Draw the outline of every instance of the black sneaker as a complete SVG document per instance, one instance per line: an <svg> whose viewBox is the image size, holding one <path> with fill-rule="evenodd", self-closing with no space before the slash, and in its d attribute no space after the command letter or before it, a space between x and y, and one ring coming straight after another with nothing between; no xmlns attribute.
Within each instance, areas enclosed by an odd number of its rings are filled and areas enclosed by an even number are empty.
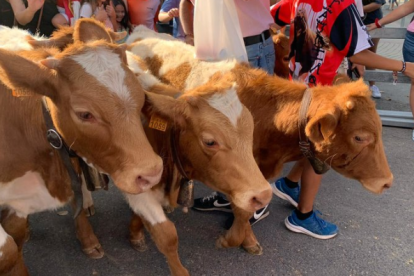
<svg viewBox="0 0 414 276"><path fill-rule="evenodd" d="M261 220L265 218L269 215L268 205L265 206L265 207L256 211L253 216L249 220L251 226L252 226ZM234 220L234 216L232 214L231 217L225 221L224 226L224 228L228 230L232 225Z"/></svg>
<svg viewBox="0 0 414 276"><path fill-rule="evenodd" d="M249 220L251 226L252 226L261 220L265 218L269 215L268 205L267 204L264 208L257 210Z"/></svg>
<svg viewBox="0 0 414 276"><path fill-rule="evenodd" d="M194 201L194 205L192 208L199 211L215 211L232 212L231 206L229 201L228 201L221 196L215 192L214 191L211 195L201 198L195 199Z"/></svg>

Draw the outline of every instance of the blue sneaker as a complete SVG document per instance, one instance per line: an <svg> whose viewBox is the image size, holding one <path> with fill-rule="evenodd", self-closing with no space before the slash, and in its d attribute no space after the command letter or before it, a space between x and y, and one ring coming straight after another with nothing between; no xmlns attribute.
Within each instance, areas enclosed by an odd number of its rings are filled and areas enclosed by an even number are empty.
<svg viewBox="0 0 414 276"><path fill-rule="evenodd" d="M308 218L304 220L299 220L297 216L295 211L293 211L292 214L285 219L285 224L288 229L294 232L298 233L302 233L313 237L319 239L329 239L335 237L338 233L338 228L336 225L326 221L319 217L318 217L316 213L321 213L318 211L314 211L312 215Z"/></svg>
<svg viewBox="0 0 414 276"><path fill-rule="evenodd" d="M300 185L296 188L289 188L286 184L284 178L279 178L281 179L276 180L276 182L270 184L272 188L274 194L280 198L289 201L293 206L297 207L298 205L300 190Z"/></svg>

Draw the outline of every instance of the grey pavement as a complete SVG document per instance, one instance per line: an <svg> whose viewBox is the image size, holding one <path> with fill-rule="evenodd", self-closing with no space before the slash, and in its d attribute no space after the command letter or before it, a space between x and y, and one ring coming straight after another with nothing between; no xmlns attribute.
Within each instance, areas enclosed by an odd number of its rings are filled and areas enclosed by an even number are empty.
<svg viewBox="0 0 414 276"><path fill-rule="evenodd" d="M288 203L274 197L270 205L270 215L252 228L264 249L263 256L251 256L240 248L224 249L216 249L214 245L216 238L225 231L223 226L228 216L219 212L205 213L191 211L186 215L178 209L168 216L176 225L179 237L179 251L181 259L192 275L225 275L234 276L277 275L346 276L371 275L392 276L396 275L409 276L414 275L414 176L412 172L414 165L414 143L411 139L411 130L385 127L383 131L384 146L395 178L393 187L381 195L374 195L363 189L357 181L347 179L332 171L325 176L314 207L324 213L323 217L338 225L340 232L336 238L324 241L287 231L283 222L293 209ZM73 221L69 216L58 216L54 211L37 214L30 217L31 238L24 247L24 256L30 272L34 276L65 275L80 276L95 275L110 276L149 275L169 275L168 267L164 258L147 234L148 251L141 253L134 251L128 243L128 225L131 212L122 196L116 188L112 187L109 192L99 191L94 194L97 214L89 219L105 251L106 255L101 260L90 260L81 251L80 246L75 236ZM383 99L376 100L378 108L409 111L408 96L409 84L393 84L378 84L383 94ZM380 44L379 53L389 57L400 58L402 41L393 41L383 40ZM211 191L199 182L196 186L196 197L206 195ZM284 170L285 174L292 164L288 164Z"/></svg>

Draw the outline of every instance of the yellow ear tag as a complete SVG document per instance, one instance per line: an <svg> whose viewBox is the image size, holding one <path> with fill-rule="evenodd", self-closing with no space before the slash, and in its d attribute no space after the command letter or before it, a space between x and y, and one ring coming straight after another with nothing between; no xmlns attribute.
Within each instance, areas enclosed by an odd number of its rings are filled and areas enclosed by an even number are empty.
<svg viewBox="0 0 414 276"><path fill-rule="evenodd" d="M166 131L168 123L167 122L167 121L155 115L152 115L150 119L149 126L150 128L158 130L164 132Z"/></svg>

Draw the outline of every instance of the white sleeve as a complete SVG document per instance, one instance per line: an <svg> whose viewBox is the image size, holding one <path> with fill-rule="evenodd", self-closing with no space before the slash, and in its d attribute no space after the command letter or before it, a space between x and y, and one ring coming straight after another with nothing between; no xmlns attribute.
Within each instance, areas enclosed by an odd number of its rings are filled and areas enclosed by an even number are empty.
<svg viewBox="0 0 414 276"><path fill-rule="evenodd" d="M92 12L92 7L89 3L85 3L81 6L80 13L80 18L88 18L92 17L93 11Z"/></svg>

